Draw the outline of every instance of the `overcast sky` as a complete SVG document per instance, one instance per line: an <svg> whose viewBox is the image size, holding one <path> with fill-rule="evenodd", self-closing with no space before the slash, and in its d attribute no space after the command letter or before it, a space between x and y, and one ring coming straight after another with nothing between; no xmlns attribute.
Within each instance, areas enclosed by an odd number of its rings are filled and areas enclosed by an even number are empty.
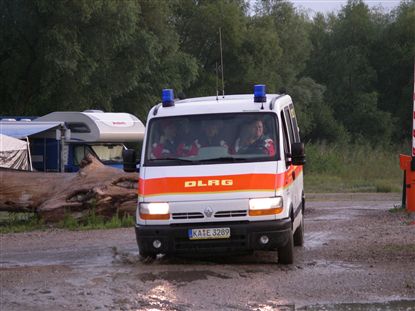
<svg viewBox="0 0 415 311"><path fill-rule="evenodd" d="M324 13L328 13L334 11L338 11L343 5L347 4L347 0L289 0L297 7L306 9L309 14L313 15L318 12ZM387 12L388 12L398 6L400 2L399 0L364 0L365 3L369 5L369 7L377 7L381 6Z"/></svg>

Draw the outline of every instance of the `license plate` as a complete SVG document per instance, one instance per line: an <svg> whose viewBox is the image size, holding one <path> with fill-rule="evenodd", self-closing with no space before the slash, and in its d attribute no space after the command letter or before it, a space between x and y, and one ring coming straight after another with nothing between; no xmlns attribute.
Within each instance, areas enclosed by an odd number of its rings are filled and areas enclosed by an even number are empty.
<svg viewBox="0 0 415 311"><path fill-rule="evenodd" d="M189 229L188 231L188 235L190 240L194 240L213 239L225 239L230 237L230 228L207 228L203 229Z"/></svg>

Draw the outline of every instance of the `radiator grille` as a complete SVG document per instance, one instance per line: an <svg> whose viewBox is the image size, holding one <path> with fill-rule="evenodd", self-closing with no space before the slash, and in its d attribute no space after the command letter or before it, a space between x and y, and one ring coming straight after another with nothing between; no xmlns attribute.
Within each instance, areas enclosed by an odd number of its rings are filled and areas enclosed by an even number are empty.
<svg viewBox="0 0 415 311"><path fill-rule="evenodd" d="M231 211L219 211L214 214L215 219L216 218L224 218L239 217L243 217L247 216L247 211L245 210L233 210ZM182 213L173 213L171 217L175 220L184 219L196 219L203 218L205 217L203 213L199 212L186 212Z"/></svg>
<svg viewBox="0 0 415 311"><path fill-rule="evenodd" d="M215 213L214 217L217 218L235 217L243 217L247 215L247 211L245 210L234 210L230 211L220 211Z"/></svg>
<svg viewBox="0 0 415 311"><path fill-rule="evenodd" d="M173 213L172 216L173 219L191 219L204 218L204 215L202 213L198 212L190 212L188 213Z"/></svg>

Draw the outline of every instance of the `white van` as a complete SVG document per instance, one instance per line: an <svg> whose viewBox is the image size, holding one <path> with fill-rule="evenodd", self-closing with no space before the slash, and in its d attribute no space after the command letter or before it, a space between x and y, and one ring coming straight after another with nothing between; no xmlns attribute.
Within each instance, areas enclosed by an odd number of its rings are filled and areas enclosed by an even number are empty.
<svg viewBox="0 0 415 311"><path fill-rule="evenodd" d="M305 203L303 185L304 146L300 141L299 130L292 100L287 94L265 94L265 85L255 85L254 95L232 95L221 97L204 97L174 101L173 90L163 90L162 102L151 109L148 116L141 160L136 221L136 235L140 254L144 257L154 257L158 254L186 254L243 253L257 250L278 251L278 263L293 264L293 247L303 245L304 224L303 217ZM124 170L135 171L134 151L129 150L124 153Z"/></svg>

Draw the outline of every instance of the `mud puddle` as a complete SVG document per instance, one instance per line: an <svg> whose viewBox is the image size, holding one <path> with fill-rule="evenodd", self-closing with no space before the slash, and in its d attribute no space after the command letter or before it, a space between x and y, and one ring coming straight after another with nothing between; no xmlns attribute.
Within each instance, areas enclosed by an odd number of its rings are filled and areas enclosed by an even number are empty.
<svg viewBox="0 0 415 311"><path fill-rule="evenodd" d="M381 303L351 303L339 304L315 305L294 309L292 310L311 311L366 311L370 310L383 311L410 311L415 310L415 300L396 300L398 301L393 301Z"/></svg>
<svg viewBox="0 0 415 311"><path fill-rule="evenodd" d="M307 206L305 217L305 245L295 249L295 264L286 266L276 264L277 252L257 252L251 255L208 258L188 258L160 256L154 261L141 262L136 244L133 228L87 232L55 231L5 235L1 236L0 277L1 311L120 310L259 310L415 310L415 226L409 226L406 213L390 213L395 196L377 195L365 195L315 197Z"/></svg>
<svg viewBox="0 0 415 311"><path fill-rule="evenodd" d="M7 268L22 267L39 266L58 265L72 267L81 267L90 268L110 266L114 261L117 262L127 261L130 257L134 262L138 262L138 253L137 248L125 250L125 258L119 259L116 251L116 247L106 247L104 248L74 250L62 250L34 251L30 252L24 251L5 253L1 255L1 260L0 264L3 269Z"/></svg>

